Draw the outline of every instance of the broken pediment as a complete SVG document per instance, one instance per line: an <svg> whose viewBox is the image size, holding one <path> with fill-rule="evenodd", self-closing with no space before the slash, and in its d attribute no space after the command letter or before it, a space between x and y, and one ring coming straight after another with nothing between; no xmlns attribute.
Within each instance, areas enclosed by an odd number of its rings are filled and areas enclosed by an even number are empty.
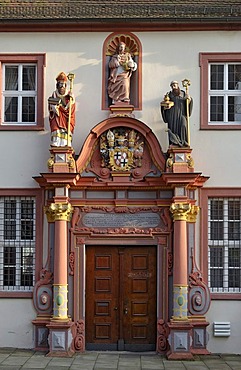
<svg viewBox="0 0 241 370"><path fill-rule="evenodd" d="M107 119L96 126L92 129L84 144L76 163L77 169L81 176L96 176L97 180L106 182L113 181L123 182L134 181L142 181L146 176L157 177L164 171L165 165L165 157L161 150L159 142L149 127L139 120L127 117L117 117Z"/></svg>

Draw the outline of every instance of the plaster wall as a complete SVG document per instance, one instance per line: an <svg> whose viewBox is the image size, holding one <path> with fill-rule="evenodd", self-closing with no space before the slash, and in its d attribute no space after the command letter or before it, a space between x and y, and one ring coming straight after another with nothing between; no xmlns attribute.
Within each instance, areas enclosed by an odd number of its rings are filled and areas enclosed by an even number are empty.
<svg viewBox="0 0 241 370"><path fill-rule="evenodd" d="M211 323L208 328L208 333L209 339L207 348L210 352L215 353L230 353L241 354L240 338L241 326L240 318L237 316L241 309L241 301L216 301L212 301L209 311L207 315L207 321ZM231 326L231 335L228 337L213 337L213 322L230 322Z"/></svg>
<svg viewBox="0 0 241 370"><path fill-rule="evenodd" d="M16 299L10 298L12 299L1 298L0 311L1 322L0 329L1 334L0 337L0 347L33 348L34 346L33 329L32 320L36 318L36 314L31 299L22 299L18 298Z"/></svg>
<svg viewBox="0 0 241 370"><path fill-rule="evenodd" d="M26 132L2 131L0 137L0 143L3 153L7 153L6 160L1 161L1 172L6 176L1 176L0 187L30 187L37 186L31 177L47 170L46 162L49 157L49 150L50 137L48 121L47 100L55 88L55 77L62 70L75 73L74 90L77 102L77 122L73 142L76 153L80 151L83 143L91 128L108 116L108 111L101 111L102 71L102 45L109 33L101 32L85 33L0 33L0 50L4 53L46 53L45 86L45 130L40 132L30 131ZM163 151L167 151L167 139L166 126L162 120L160 113L160 102L166 92L170 90L169 84L171 80L176 79L181 83L182 79L187 78L191 79L190 93L194 100L194 109L190 121L191 144L195 163L195 169L210 177L208 186L236 186L240 184L241 176L240 170L233 177L233 168L237 167L241 149L239 143L239 131L200 131L200 81L199 52L239 52L239 43L241 32L233 32L213 32L151 32L136 33L141 42L143 51L142 89L143 109L135 112L135 117L150 126L160 141Z"/></svg>

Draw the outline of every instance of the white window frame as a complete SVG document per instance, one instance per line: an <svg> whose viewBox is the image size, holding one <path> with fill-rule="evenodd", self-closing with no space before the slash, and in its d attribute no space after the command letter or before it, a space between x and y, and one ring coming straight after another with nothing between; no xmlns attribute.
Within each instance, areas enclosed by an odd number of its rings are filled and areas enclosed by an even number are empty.
<svg viewBox="0 0 241 370"><path fill-rule="evenodd" d="M241 126L241 119L236 121L229 121L228 118L228 97L232 96L233 97L240 97L240 101L241 99L241 90L229 90L228 87L228 66L231 65L241 65L241 63L235 62L218 62L220 63L214 62L210 62L208 68L208 81L209 85L208 96L209 94L208 103L208 124L212 126L213 125L222 125L226 126L228 125L232 126L239 125ZM213 65L223 65L224 67L224 73L223 71L224 77L224 86L223 90L211 90L211 66ZM211 121L211 97L223 97L223 118L225 118L221 121ZM241 111L240 114L241 116Z"/></svg>
<svg viewBox="0 0 241 370"><path fill-rule="evenodd" d="M32 126L37 124L37 88L38 90L37 83L37 63L3 63L3 84L2 89L3 93L2 106L2 111L4 112L2 125L12 125L10 126L18 125L16 126L23 125L28 125ZM5 97L18 97L18 103L17 122L9 121L4 121L5 109ZM35 100L35 113L34 111L35 118L33 122L22 122L22 99L25 97L33 97ZM5 76L6 78L5 67L10 66L18 67L18 90L5 90ZM23 68L29 66L35 66L35 90L23 90L22 85L22 80Z"/></svg>
<svg viewBox="0 0 241 370"><path fill-rule="evenodd" d="M240 251L240 257L241 255L241 234L239 240L228 239L228 232L229 222L235 222L235 220L229 220L228 215L228 205L229 201L240 201L240 206L241 204L240 198L234 197L230 198L220 197L213 197L208 199L208 210L209 208L208 217L208 229L211 235L211 222L215 221L218 222L223 222L223 240L214 240L208 237L208 282L211 293L223 293L221 294L230 293L241 293L241 280L240 283L240 287L238 288L229 287L228 274L229 271L235 269L241 269L241 260L240 262L240 266L234 267L229 267L228 264L229 253L229 248L238 248ZM222 267L216 267L211 265L210 247L218 247L223 248L223 260L224 262ZM223 201L223 219L211 219L211 201L215 200ZM223 271L223 287L211 287L211 270L222 269ZM241 222L241 205L240 208L240 220L236 222ZM241 278L241 272L240 274L240 280Z"/></svg>
<svg viewBox="0 0 241 370"><path fill-rule="evenodd" d="M17 205L16 212L16 219L13 220L16 221L16 239L4 239L4 217L0 218L0 292L31 292L35 283L35 267L36 245L36 198L31 196L10 196L4 197L4 196L0 198L0 214L3 216L4 214L4 200L15 200ZM33 221L33 239L21 239L21 220L24 220L21 216L21 201L25 201L29 200L33 201L33 218L30 220ZM16 264L13 266L16 268L15 273L15 285L4 285L4 247L14 247L16 250ZM31 286L27 285L21 285L21 270L23 266L21 264L21 251L25 248L30 248L33 252L33 256L32 273L33 283Z"/></svg>

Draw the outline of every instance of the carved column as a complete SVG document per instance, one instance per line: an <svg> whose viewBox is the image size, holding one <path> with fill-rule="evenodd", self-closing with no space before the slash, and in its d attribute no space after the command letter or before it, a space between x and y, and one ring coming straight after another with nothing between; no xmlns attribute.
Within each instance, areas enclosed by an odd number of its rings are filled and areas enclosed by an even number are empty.
<svg viewBox="0 0 241 370"><path fill-rule="evenodd" d="M187 249L187 215L191 209L191 205L188 203L173 203L171 206L171 211L173 215L174 225L174 258L173 281L174 288L173 303L173 320L187 320L187 303L188 281Z"/></svg>
<svg viewBox="0 0 241 370"><path fill-rule="evenodd" d="M51 203L50 206L45 209L49 222L55 222L54 260L54 273L53 296L53 316L49 325L48 324L49 332L49 344L50 350L48 355L56 355L60 356L69 355L71 352L70 348L72 337L71 330L72 322L68 314L68 276L67 272L68 266L67 267L68 249L67 226L67 222L71 219L73 208L70 203L64 202L57 202L55 203Z"/></svg>
<svg viewBox="0 0 241 370"><path fill-rule="evenodd" d="M169 325L170 333L169 338L170 350L167 356L171 359L190 359L193 357L190 350L191 346L192 325L190 323L188 319L188 260L187 237L187 216L191 209L191 204L187 202L181 202L177 203L173 203L170 208L174 222L174 230L173 253L174 257L173 276L173 315Z"/></svg>

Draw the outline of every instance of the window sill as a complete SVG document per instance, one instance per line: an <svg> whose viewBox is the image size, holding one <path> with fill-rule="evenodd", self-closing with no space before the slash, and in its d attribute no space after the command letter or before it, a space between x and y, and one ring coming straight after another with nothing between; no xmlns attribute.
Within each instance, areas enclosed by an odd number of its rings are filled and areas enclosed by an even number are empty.
<svg viewBox="0 0 241 370"><path fill-rule="evenodd" d="M20 126L14 125L7 125L3 124L5 125L0 125L0 130L5 131L42 131L44 130L44 126L36 125L18 125Z"/></svg>
<svg viewBox="0 0 241 370"><path fill-rule="evenodd" d="M241 130L241 124L239 125L202 125L200 128L200 130L231 130L229 131L234 130Z"/></svg>
<svg viewBox="0 0 241 370"><path fill-rule="evenodd" d="M211 293L211 300L241 300L241 293Z"/></svg>
<svg viewBox="0 0 241 370"><path fill-rule="evenodd" d="M33 292L25 292L21 291L23 292L17 291L19 292L15 291L1 291L0 294L0 298L32 298L33 296Z"/></svg>

